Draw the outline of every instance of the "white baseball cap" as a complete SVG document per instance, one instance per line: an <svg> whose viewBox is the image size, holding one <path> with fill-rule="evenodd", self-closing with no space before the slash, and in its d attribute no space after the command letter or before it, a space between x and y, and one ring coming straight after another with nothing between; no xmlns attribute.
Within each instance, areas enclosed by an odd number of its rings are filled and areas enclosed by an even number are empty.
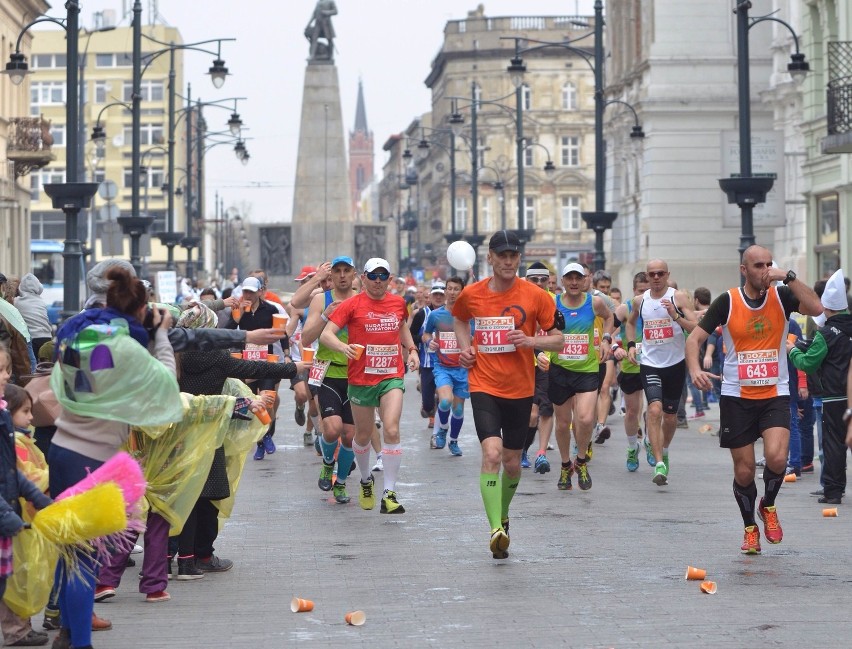
<svg viewBox="0 0 852 649"><path fill-rule="evenodd" d="M568 274L573 272L585 277L585 272L583 267L578 263L567 263L563 268L561 273L563 277Z"/></svg>
<svg viewBox="0 0 852 649"><path fill-rule="evenodd" d="M256 277L252 276L244 279L242 283L242 291L257 292L261 290L261 284L260 280Z"/></svg>
<svg viewBox="0 0 852 649"><path fill-rule="evenodd" d="M390 272L390 265L388 261L384 259L380 258L371 258L365 263L364 270L365 273L372 272L380 268L384 269Z"/></svg>

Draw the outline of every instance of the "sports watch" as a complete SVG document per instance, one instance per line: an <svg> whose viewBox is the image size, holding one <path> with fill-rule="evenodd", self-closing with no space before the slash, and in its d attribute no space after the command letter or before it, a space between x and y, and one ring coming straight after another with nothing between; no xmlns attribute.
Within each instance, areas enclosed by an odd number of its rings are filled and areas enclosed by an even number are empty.
<svg viewBox="0 0 852 649"><path fill-rule="evenodd" d="M797 279L797 277L796 273L792 270L788 270L787 274L783 281L784 286L785 285L789 285L789 284Z"/></svg>

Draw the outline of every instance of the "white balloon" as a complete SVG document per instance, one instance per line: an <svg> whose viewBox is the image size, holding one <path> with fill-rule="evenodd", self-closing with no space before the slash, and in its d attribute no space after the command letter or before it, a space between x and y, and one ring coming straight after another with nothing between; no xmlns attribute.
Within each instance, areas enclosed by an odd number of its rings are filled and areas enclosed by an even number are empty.
<svg viewBox="0 0 852 649"><path fill-rule="evenodd" d="M466 271L471 269L475 262L476 254L474 249L467 241L459 240L450 244L447 249L447 258L451 266L461 271Z"/></svg>

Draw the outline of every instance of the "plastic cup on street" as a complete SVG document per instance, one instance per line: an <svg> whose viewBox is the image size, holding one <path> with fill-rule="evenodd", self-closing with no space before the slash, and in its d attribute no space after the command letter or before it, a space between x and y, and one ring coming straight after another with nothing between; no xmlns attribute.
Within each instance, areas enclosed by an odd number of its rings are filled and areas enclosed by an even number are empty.
<svg viewBox="0 0 852 649"><path fill-rule="evenodd" d="M784 478L784 482L795 482L797 481L797 477L794 472L790 474L786 474Z"/></svg>
<svg viewBox="0 0 852 649"><path fill-rule="evenodd" d="M715 594L717 591L717 586L715 582L711 581L702 581L700 585L700 589L702 593L709 594Z"/></svg>
<svg viewBox="0 0 852 649"><path fill-rule="evenodd" d="M353 626L360 626L364 624L366 620L366 614L362 611L354 611L346 613L345 618L346 623Z"/></svg>
<svg viewBox="0 0 852 649"><path fill-rule="evenodd" d="M688 566L686 571L685 578L687 580L704 580L706 577L706 569L697 568L692 566Z"/></svg>
<svg viewBox="0 0 852 649"><path fill-rule="evenodd" d="M302 612L309 612L313 610L314 606L314 602L311 600L294 597L291 601L291 605L290 608L293 613Z"/></svg>
<svg viewBox="0 0 852 649"><path fill-rule="evenodd" d="M269 414L265 407L260 409L261 410L255 411L255 415L262 424L267 425L271 424L271 419Z"/></svg>
<svg viewBox="0 0 852 649"><path fill-rule="evenodd" d="M279 360L279 355L275 354L268 354L267 357L267 362L277 363Z"/></svg>
<svg viewBox="0 0 852 649"><path fill-rule="evenodd" d="M279 330L284 330L286 326L287 320L286 316L279 314L274 314L272 317L273 328Z"/></svg>
<svg viewBox="0 0 852 649"><path fill-rule="evenodd" d="M355 360L360 359L365 349L366 348L362 345L356 344L352 344L352 346L356 348L356 353Z"/></svg>
<svg viewBox="0 0 852 649"><path fill-rule="evenodd" d="M838 515L838 508L834 507L835 508L824 508L822 511L824 517L837 517Z"/></svg>

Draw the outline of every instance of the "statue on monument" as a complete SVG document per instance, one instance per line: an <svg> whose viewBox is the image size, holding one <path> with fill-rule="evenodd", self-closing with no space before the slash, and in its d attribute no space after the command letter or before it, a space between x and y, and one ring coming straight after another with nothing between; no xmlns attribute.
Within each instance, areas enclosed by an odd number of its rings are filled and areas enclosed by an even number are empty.
<svg viewBox="0 0 852 649"><path fill-rule="evenodd" d="M312 17L305 30L305 36L310 43L310 61L333 61L333 40L335 36L331 18L338 13L336 5L334 0L318 0Z"/></svg>

